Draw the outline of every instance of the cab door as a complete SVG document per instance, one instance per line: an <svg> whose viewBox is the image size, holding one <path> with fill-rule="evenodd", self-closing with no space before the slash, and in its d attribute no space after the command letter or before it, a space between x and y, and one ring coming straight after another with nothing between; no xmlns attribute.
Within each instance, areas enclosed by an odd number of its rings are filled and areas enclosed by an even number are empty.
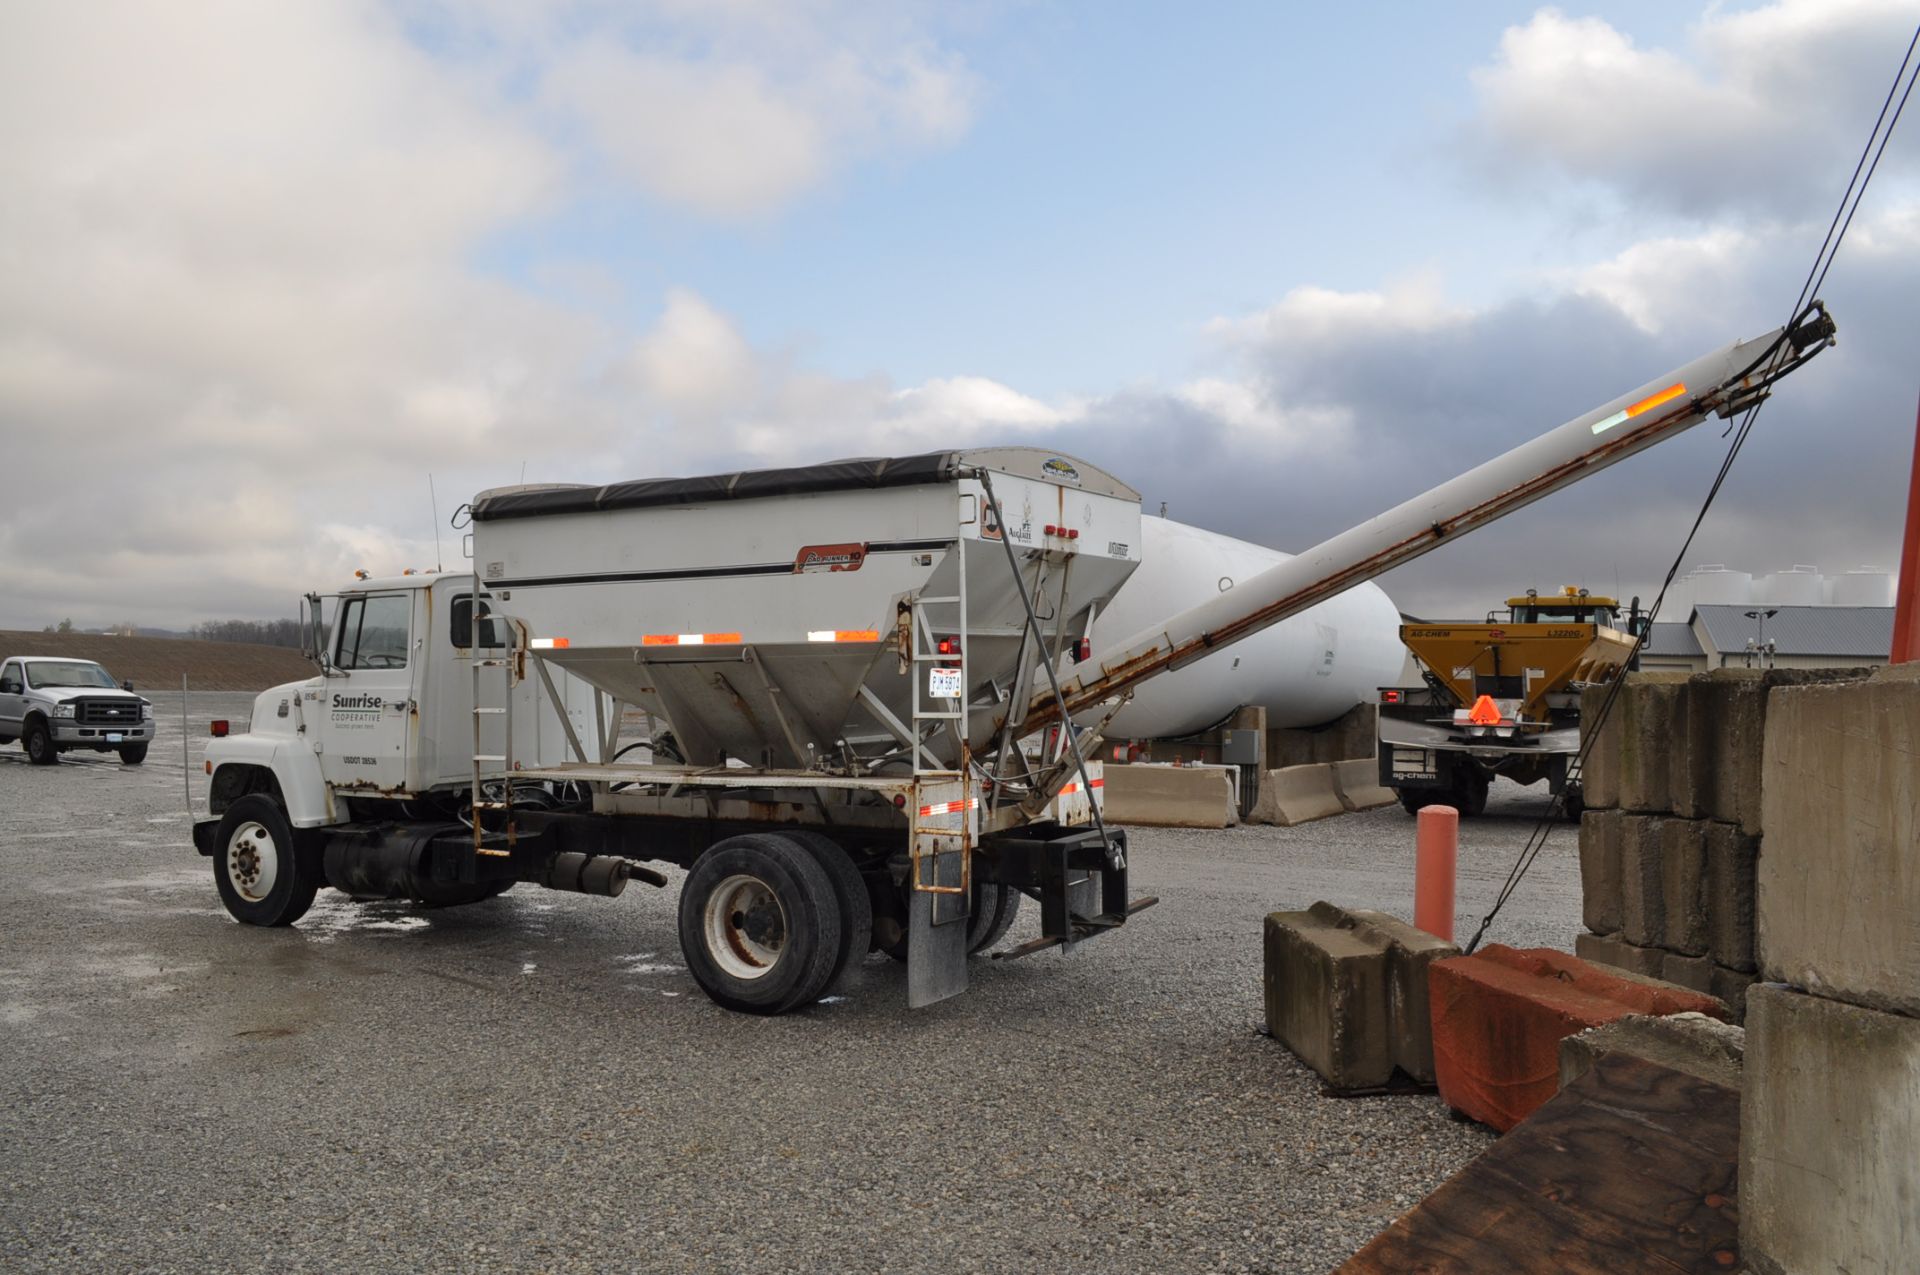
<svg viewBox="0 0 1920 1275"><path fill-rule="evenodd" d="M19 736L24 712L23 703L24 681L23 665L18 660L9 660L0 665L0 735L10 740Z"/></svg>
<svg viewBox="0 0 1920 1275"><path fill-rule="evenodd" d="M417 648L414 639L414 591L341 595L334 614L331 665L326 675L321 708L324 723L317 751L323 777L337 789L386 794L404 792L416 718L412 705Z"/></svg>

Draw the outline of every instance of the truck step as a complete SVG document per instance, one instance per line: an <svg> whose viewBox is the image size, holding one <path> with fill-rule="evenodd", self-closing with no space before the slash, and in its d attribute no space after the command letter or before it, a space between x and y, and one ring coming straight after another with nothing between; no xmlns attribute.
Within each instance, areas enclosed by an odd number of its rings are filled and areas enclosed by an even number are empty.
<svg viewBox="0 0 1920 1275"><path fill-rule="evenodd" d="M493 707L479 706L472 710L475 715L504 715L508 710L503 707Z"/></svg>

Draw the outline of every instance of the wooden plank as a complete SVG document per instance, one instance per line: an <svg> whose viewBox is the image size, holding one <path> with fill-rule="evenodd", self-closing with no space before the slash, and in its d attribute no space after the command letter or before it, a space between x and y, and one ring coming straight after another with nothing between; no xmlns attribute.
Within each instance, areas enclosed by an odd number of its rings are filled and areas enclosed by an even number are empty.
<svg viewBox="0 0 1920 1275"><path fill-rule="evenodd" d="M1476 1275L1481 1272L1551 1272L1581 1275L1733 1271L1739 1269L1737 1198L1740 1093L1638 1058L1611 1053L1341 1266L1338 1275Z"/></svg>

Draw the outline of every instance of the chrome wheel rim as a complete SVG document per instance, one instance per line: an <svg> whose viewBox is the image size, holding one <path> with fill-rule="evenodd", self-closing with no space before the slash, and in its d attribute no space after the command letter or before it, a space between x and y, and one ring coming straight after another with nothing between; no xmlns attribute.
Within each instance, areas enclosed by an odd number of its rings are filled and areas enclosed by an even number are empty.
<svg viewBox="0 0 1920 1275"><path fill-rule="evenodd" d="M226 854L227 876L235 891L242 899L254 903L262 902L269 896L277 880L279 861L278 849L272 834L259 821L248 821L236 827L229 839Z"/></svg>

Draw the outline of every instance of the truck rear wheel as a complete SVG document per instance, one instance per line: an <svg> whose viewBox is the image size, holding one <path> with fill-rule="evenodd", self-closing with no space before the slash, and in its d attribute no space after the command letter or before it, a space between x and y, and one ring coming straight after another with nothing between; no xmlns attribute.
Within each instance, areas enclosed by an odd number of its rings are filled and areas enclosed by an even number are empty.
<svg viewBox="0 0 1920 1275"><path fill-rule="evenodd" d="M766 1015L777 1014L812 1002L824 991L841 951L840 911L833 884L817 858L794 842L775 835L747 834L716 843L696 860L681 891L678 910L679 941L690 972L711 1000L730 1010Z"/></svg>
<svg viewBox="0 0 1920 1275"><path fill-rule="evenodd" d="M1404 788L1396 790L1401 805L1409 816L1417 816L1420 810L1429 805L1438 804L1446 804L1446 795L1431 789Z"/></svg>
<svg viewBox="0 0 1920 1275"><path fill-rule="evenodd" d="M1018 890L1009 886L976 882L974 893L975 915L969 927L969 955L980 954L999 942L1008 931L1017 915L1022 897Z"/></svg>
<svg viewBox="0 0 1920 1275"><path fill-rule="evenodd" d="M271 927L291 925L308 911L319 888L318 865L298 849L292 827L276 801L262 794L249 794L233 802L223 816L217 832L213 864L217 890L227 911L243 924Z"/></svg>
<svg viewBox="0 0 1920 1275"><path fill-rule="evenodd" d="M1490 787L1490 779L1477 768L1462 767L1456 774L1455 800L1463 817L1479 817L1485 813Z"/></svg>
<svg viewBox="0 0 1920 1275"><path fill-rule="evenodd" d="M813 856L825 871L832 884L841 922L841 940L835 961L822 993L839 986L846 970L863 962L870 951L874 919L872 904L865 881L847 850L826 834L810 830L795 830L784 834Z"/></svg>

